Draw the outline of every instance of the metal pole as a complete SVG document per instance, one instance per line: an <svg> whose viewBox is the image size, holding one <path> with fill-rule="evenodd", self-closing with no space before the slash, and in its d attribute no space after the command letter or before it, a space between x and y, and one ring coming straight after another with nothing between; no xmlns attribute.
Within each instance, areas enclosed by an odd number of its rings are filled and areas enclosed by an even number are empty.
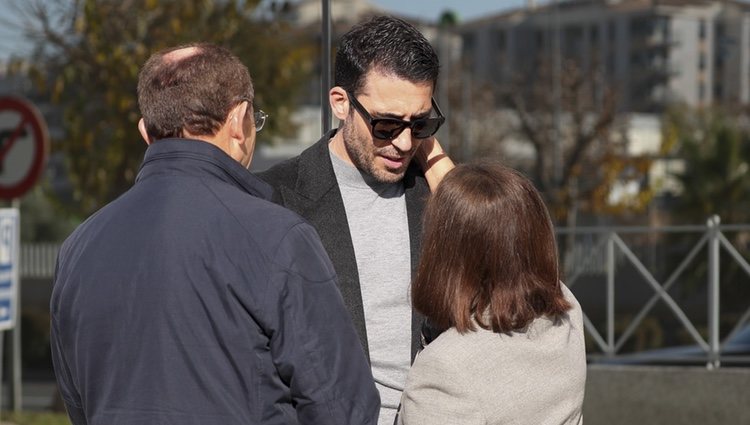
<svg viewBox="0 0 750 425"><path fill-rule="evenodd" d="M607 334L608 356L614 356L615 340L615 269L614 240L613 233L608 234L607 251L607 288L606 293L607 301L607 306L606 310L607 316Z"/></svg>
<svg viewBox="0 0 750 425"><path fill-rule="evenodd" d="M554 112L555 139L554 146L554 152L555 158L553 163L555 184L559 184L562 182L563 164L561 117L562 111L562 96L561 77L562 71L560 22L559 9L559 0L554 0L554 38L553 47L554 51L553 56L554 66L553 77L553 87L555 107Z"/></svg>
<svg viewBox="0 0 750 425"><path fill-rule="evenodd" d="M707 369L714 369L720 366L719 347L719 329L720 309L719 305L720 297L719 287L720 269L719 271L720 242L718 236L719 232L720 218L717 214L708 219L709 236L708 247L709 251L708 256L709 267L708 271L709 287L709 315L708 319L709 323L709 361L707 365Z"/></svg>
<svg viewBox="0 0 750 425"><path fill-rule="evenodd" d="M471 120L472 117L471 112L471 102L472 80L470 73L464 73L462 88L463 127L464 139L462 142L463 149L462 150L462 160L467 163L471 158L473 154L472 150L473 138Z"/></svg>
<svg viewBox="0 0 750 425"><path fill-rule="evenodd" d="M328 97L328 93L331 87L331 23L330 0L322 0L322 17L321 22L322 26L321 49L321 116L322 124L321 126L323 134L327 133L331 127L331 112Z"/></svg>
<svg viewBox="0 0 750 425"><path fill-rule="evenodd" d="M3 359L4 361L4 346L5 332L0 331L0 412L1 414L3 404L2 391L2 385L3 369L2 365L4 364Z"/></svg>
<svg viewBox="0 0 750 425"><path fill-rule="evenodd" d="M11 370L12 384L11 392L12 400L12 407L14 412L20 412L22 407L21 360L21 314L20 316L21 303L20 277L17 278L18 287L16 294L14 314L14 327L10 330L11 334L11 358L12 372ZM16 198L12 200L11 207L20 210L20 199ZM16 256L20 260L20 251ZM16 269L20 269L20 261ZM19 213L19 227L21 218Z"/></svg>
<svg viewBox="0 0 750 425"><path fill-rule="evenodd" d="M441 108L447 118L438 135L441 144L447 153L451 154L451 123L450 125L451 107L448 96L449 88L449 73L453 64L451 60L451 55L446 38L446 24L442 23L438 27L438 40L439 58L442 64L439 76L439 80L438 101Z"/></svg>

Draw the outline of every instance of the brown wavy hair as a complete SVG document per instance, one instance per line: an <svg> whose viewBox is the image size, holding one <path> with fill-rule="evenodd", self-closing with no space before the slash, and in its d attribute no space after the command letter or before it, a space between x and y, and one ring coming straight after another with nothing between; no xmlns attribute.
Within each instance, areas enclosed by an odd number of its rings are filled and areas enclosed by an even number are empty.
<svg viewBox="0 0 750 425"><path fill-rule="evenodd" d="M522 329L539 316L558 317L572 307L565 299L561 287L557 248L551 219L542 198L531 182L517 171L496 163L483 162L460 165L446 175L428 202L425 213L423 242L421 258L411 292L413 306L439 328L455 327L461 333L475 330L472 318L483 328L498 332L509 332Z"/></svg>

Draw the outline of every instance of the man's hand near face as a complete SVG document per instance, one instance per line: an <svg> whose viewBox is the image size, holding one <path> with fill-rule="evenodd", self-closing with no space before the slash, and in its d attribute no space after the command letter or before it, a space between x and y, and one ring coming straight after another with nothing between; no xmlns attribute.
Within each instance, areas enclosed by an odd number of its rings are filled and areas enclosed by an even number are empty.
<svg viewBox="0 0 750 425"><path fill-rule="evenodd" d="M444 151L437 139L434 136L424 140L415 155L418 162L425 174L425 176L431 191L435 190L442 179L447 173L456 166Z"/></svg>

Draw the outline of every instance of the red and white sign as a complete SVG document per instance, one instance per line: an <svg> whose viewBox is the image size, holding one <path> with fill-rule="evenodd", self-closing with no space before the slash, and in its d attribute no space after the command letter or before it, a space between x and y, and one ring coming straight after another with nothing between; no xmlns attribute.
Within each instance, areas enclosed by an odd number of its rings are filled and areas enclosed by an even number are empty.
<svg viewBox="0 0 750 425"><path fill-rule="evenodd" d="M0 97L0 198L10 200L18 198L31 189L42 173L47 157L49 144L47 127L42 117L32 104L22 99L15 97Z"/></svg>

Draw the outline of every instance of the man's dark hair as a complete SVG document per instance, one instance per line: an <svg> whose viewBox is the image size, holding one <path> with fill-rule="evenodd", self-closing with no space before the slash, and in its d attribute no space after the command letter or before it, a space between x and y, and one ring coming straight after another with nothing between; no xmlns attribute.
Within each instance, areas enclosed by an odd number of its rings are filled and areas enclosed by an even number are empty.
<svg viewBox="0 0 750 425"><path fill-rule="evenodd" d="M358 93L364 83L364 78L367 73L374 69L386 75L391 75L415 83L429 82L434 88L437 82L439 71L439 61L436 52L423 35L412 25L400 19L389 16L378 16L356 25L342 37L336 56L335 67L335 84L354 94Z"/></svg>
<svg viewBox="0 0 750 425"><path fill-rule="evenodd" d="M557 248L552 222L541 196L529 180L516 171L496 163L461 164L447 174L429 200L424 215L423 249L411 293L413 305L440 329L455 327L460 333L475 330L472 318L483 328L502 333L521 330L537 317L546 316L553 319L564 314L572 306L564 297L560 280Z"/></svg>
<svg viewBox="0 0 750 425"><path fill-rule="evenodd" d="M138 87L138 103L149 136L155 140L174 137L184 137L184 130L194 135L214 135L225 121L231 109L244 99L252 103L254 96L253 86L248 70L242 62L226 48L206 43L197 43L167 49L156 53L147 60L139 74ZM170 54L177 50L192 47L197 52L182 57L170 58Z"/></svg>

